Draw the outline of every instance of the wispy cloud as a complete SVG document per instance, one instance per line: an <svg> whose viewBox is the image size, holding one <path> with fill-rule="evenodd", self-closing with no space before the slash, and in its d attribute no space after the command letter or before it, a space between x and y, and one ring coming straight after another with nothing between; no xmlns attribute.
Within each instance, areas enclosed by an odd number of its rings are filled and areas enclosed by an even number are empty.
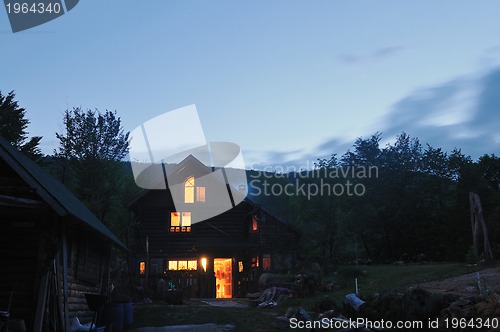
<svg viewBox="0 0 500 332"><path fill-rule="evenodd" d="M492 68L499 65L500 63L500 45L496 44L498 45L493 45L485 49L480 56L478 61L480 66L484 68Z"/></svg>
<svg viewBox="0 0 500 332"><path fill-rule="evenodd" d="M394 142L394 138L403 131L414 137L419 138L422 144L428 143L432 146L442 148L446 151L450 151L456 148L461 148L464 153L476 158L484 154L500 154L500 66L480 77L462 76L435 86L419 89L396 102L389 113L372 126L374 132L367 132L363 137L368 137L378 131L383 133L382 145ZM349 138L332 137L313 149L305 149L287 152L280 151L256 152L252 157L256 162L252 165L257 169L262 169L271 165L284 167L289 166L314 166L314 162L319 158L328 158L332 153L342 154L352 147L356 137Z"/></svg>
<svg viewBox="0 0 500 332"><path fill-rule="evenodd" d="M337 56L337 59L342 63L348 65L354 65L368 63L372 63L384 60L392 57L405 50L405 47L397 45L395 46L390 46L381 48L376 50L369 54L360 55L352 54L342 54Z"/></svg>
<svg viewBox="0 0 500 332"><path fill-rule="evenodd" d="M462 148L463 152L476 158L486 153L500 153L498 134L500 127L500 68L496 68L481 77L460 77L437 86L418 90L394 104L393 109L380 123L379 131L383 132L385 137L392 137L404 131L426 143L437 146L449 151L456 147Z"/></svg>
<svg viewBox="0 0 500 332"><path fill-rule="evenodd" d="M363 58L361 57L350 54L343 54L338 56L337 55L337 59L344 64L349 65L353 65L359 63L363 61Z"/></svg>
<svg viewBox="0 0 500 332"><path fill-rule="evenodd" d="M389 46L391 47L386 47L376 50L371 56L372 59L377 60L383 60L389 57L391 57L405 50L405 48L401 46Z"/></svg>

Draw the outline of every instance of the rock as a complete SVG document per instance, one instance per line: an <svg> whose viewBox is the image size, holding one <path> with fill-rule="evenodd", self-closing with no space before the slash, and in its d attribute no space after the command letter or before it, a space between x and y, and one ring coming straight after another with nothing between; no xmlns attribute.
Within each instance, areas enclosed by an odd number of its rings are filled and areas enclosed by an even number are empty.
<svg viewBox="0 0 500 332"><path fill-rule="evenodd" d="M475 308L477 312L477 316L483 318L492 318L500 316L500 295L495 293L488 296L482 301L476 304Z"/></svg>

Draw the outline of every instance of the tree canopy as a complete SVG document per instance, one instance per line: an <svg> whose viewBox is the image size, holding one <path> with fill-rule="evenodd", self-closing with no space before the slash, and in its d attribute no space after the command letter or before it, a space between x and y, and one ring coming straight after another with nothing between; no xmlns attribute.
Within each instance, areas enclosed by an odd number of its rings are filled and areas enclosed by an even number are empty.
<svg viewBox="0 0 500 332"><path fill-rule="evenodd" d="M126 225L126 212L124 208L124 201L128 191L135 189L130 167L125 167L122 162L128 151L128 143L129 132L125 133L121 125L121 120L115 112L109 111L101 112L97 110L84 110L80 108L74 108L70 110L66 110L64 116L64 131L55 135L59 141L59 147L55 154L55 159L58 166L56 171L59 177L91 210L97 216L117 234L121 236Z"/></svg>
<svg viewBox="0 0 500 332"><path fill-rule="evenodd" d="M5 97L0 90L0 135L9 141L13 146L33 159L36 159L42 156L39 146L39 143L42 137L37 136L29 138L27 128L30 122L26 117L26 110L20 106L16 100L14 91L9 92Z"/></svg>
<svg viewBox="0 0 500 332"><path fill-rule="evenodd" d="M478 193L482 201L485 219L490 232L491 244L500 241L500 159L494 155L484 155L475 162L458 149L447 152L427 144L423 146L420 140L403 132L399 135L394 143L380 147L382 133L377 133L367 138L358 138L350 149L338 158L336 154L317 160L315 169L300 173L258 175L257 171L252 171L251 189L267 181L268 188L288 185L297 188L304 184L305 191L315 195L288 195L277 190L271 195L249 196L270 210L290 221L300 229L303 235L301 240L302 254L307 260L323 263L325 267L332 263L353 261L356 256L380 262L392 262L396 260L416 260L422 257L432 260L465 260L472 243L469 197L469 192ZM347 193L347 184L352 188L358 187L359 195ZM500 247L493 246L494 255L499 256ZM375 168L370 176L362 176L371 168ZM335 192L331 188L339 188Z"/></svg>

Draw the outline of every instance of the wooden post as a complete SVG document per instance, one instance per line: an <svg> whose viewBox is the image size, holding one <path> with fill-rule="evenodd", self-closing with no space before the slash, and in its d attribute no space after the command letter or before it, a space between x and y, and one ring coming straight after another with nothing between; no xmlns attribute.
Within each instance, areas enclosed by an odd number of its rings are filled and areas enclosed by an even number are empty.
<svg viewBox="0 0 500 332"><path fill-rule="evenodd" d="M69 321L68 296L68 270L67 263L68 259L67 236L67 230L66 225L64 221L62 221L62 272L63 290L64 312L63 320L64 327L64 331L69 331L70 329Z"/></svg>
<svg viewBox="0 0 500 332"><path fill-rule="evenodd" d="M145 279L145 297L148 298L149 274L149 264L150 266L149 257L149 236L147 236L146 239L146 254Z"/></svg>
<svg viewBox="0 0 500 332"><path fill-rule="evenodd" d="M471 224L473 239L473 250L475 254L479 254L480 232L483 236L484 254L484 258L487 260L494 260L490 244L489 239L487 228L484 220L482 207L481 202L479 197L476 193L470 192L469 195L470 200L471 218Z"/></svg>
<svg viewBox="0 0 500 332"><path fill-rule="evenodd" d="M40 285L38 293L36 310L35 315L34 325L33 332L42 332L46 303L47 292L49 276L49 270L44 271L41 277Z"/></svg>

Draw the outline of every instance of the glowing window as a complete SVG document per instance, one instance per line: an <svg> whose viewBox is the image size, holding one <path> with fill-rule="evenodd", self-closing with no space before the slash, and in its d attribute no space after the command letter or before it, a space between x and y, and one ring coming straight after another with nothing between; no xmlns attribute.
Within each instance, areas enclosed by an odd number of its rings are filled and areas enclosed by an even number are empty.
<svg viewBox="0 0 500 332"><path fill-rule="evenodd" d="M178 261L169 261L168 264L168 269L171 270L177 270L178 265L177 262Z"/></svg>
<svg viewBox="0 0 500 332"><path fill-rule="evenodd" d="M186 180L184 185L185 195L185 203L194 203L194 177L191 176Z"/></svg>
<svg viewBox="0 0 500 332"><path fill-rule="evenodd" d="M256 216L253 216L252 219L252 231L257 231L258 229L258 222Z"/></svg>
<svg viewBox="0 0 500 332"><path fill-rule="evenodd" d="M191 212L182 212L182 226L185 227L191 226Z"/></svg>
<svg viewBox="0 0 500 332"><path fill-rule="evenodd" d="M188 261L188 270L197 270L197 261L195 260L192 260Z"/></svg>
<svg viewBox="0 0 500 332"><path fill-rule="evenodd" d="M176 260L172 261L168 261L168 269L171 270L196 270L197 268L197 261L195 260Z"/></svg>
<svg viewBox="0 0 500 332"><path fill-rule="evenodd" d="M205 187L203 187L199 186L201 187L196 187L196 201L199 202L205 202Z"/></svg>
<svg viewBox="0 0 500 332"><path fill-rule="evenodd" d="M171 227L180 226L180 213L178 212L171 212Z"/></svg>
<svg viewBox="0 0 500 332"><path fill-rule="evenodd" d="M170 232L191 232L191 212L171 212L170 227Z"/></svg>
<svg viewBox="0 0 500 332"><path fill-rule="evenodd" d="M259 257L257 256L255 257L253 257L251 261L251 267L259 267Z"/></svg>
<svg viewBox="0 0 500 332"><path fill-rule="evenodd" d="M178 261L178 270L187 270L187 261Z"/></svg>
<svg viewBox="0 0 500 332"><path fill-rule="evenodd" d="M144 275L145 273L145 271L146 265L144 261L141 261L139 265L139 271L140 275Z"/></svg>
<svg viewBox="0 0 500 332"><path fill-rule="evenodd" d="M263 255L262 260L262 264L263 270L271 270L271 259L270 255Z"/></svg>
<svg viewBox="0 0 500 332"><path fill-rule="evenodd" d="M243 263L244 262L240 261L238 263L238 272L241 272L239 273L243 272Z"/></svg>

